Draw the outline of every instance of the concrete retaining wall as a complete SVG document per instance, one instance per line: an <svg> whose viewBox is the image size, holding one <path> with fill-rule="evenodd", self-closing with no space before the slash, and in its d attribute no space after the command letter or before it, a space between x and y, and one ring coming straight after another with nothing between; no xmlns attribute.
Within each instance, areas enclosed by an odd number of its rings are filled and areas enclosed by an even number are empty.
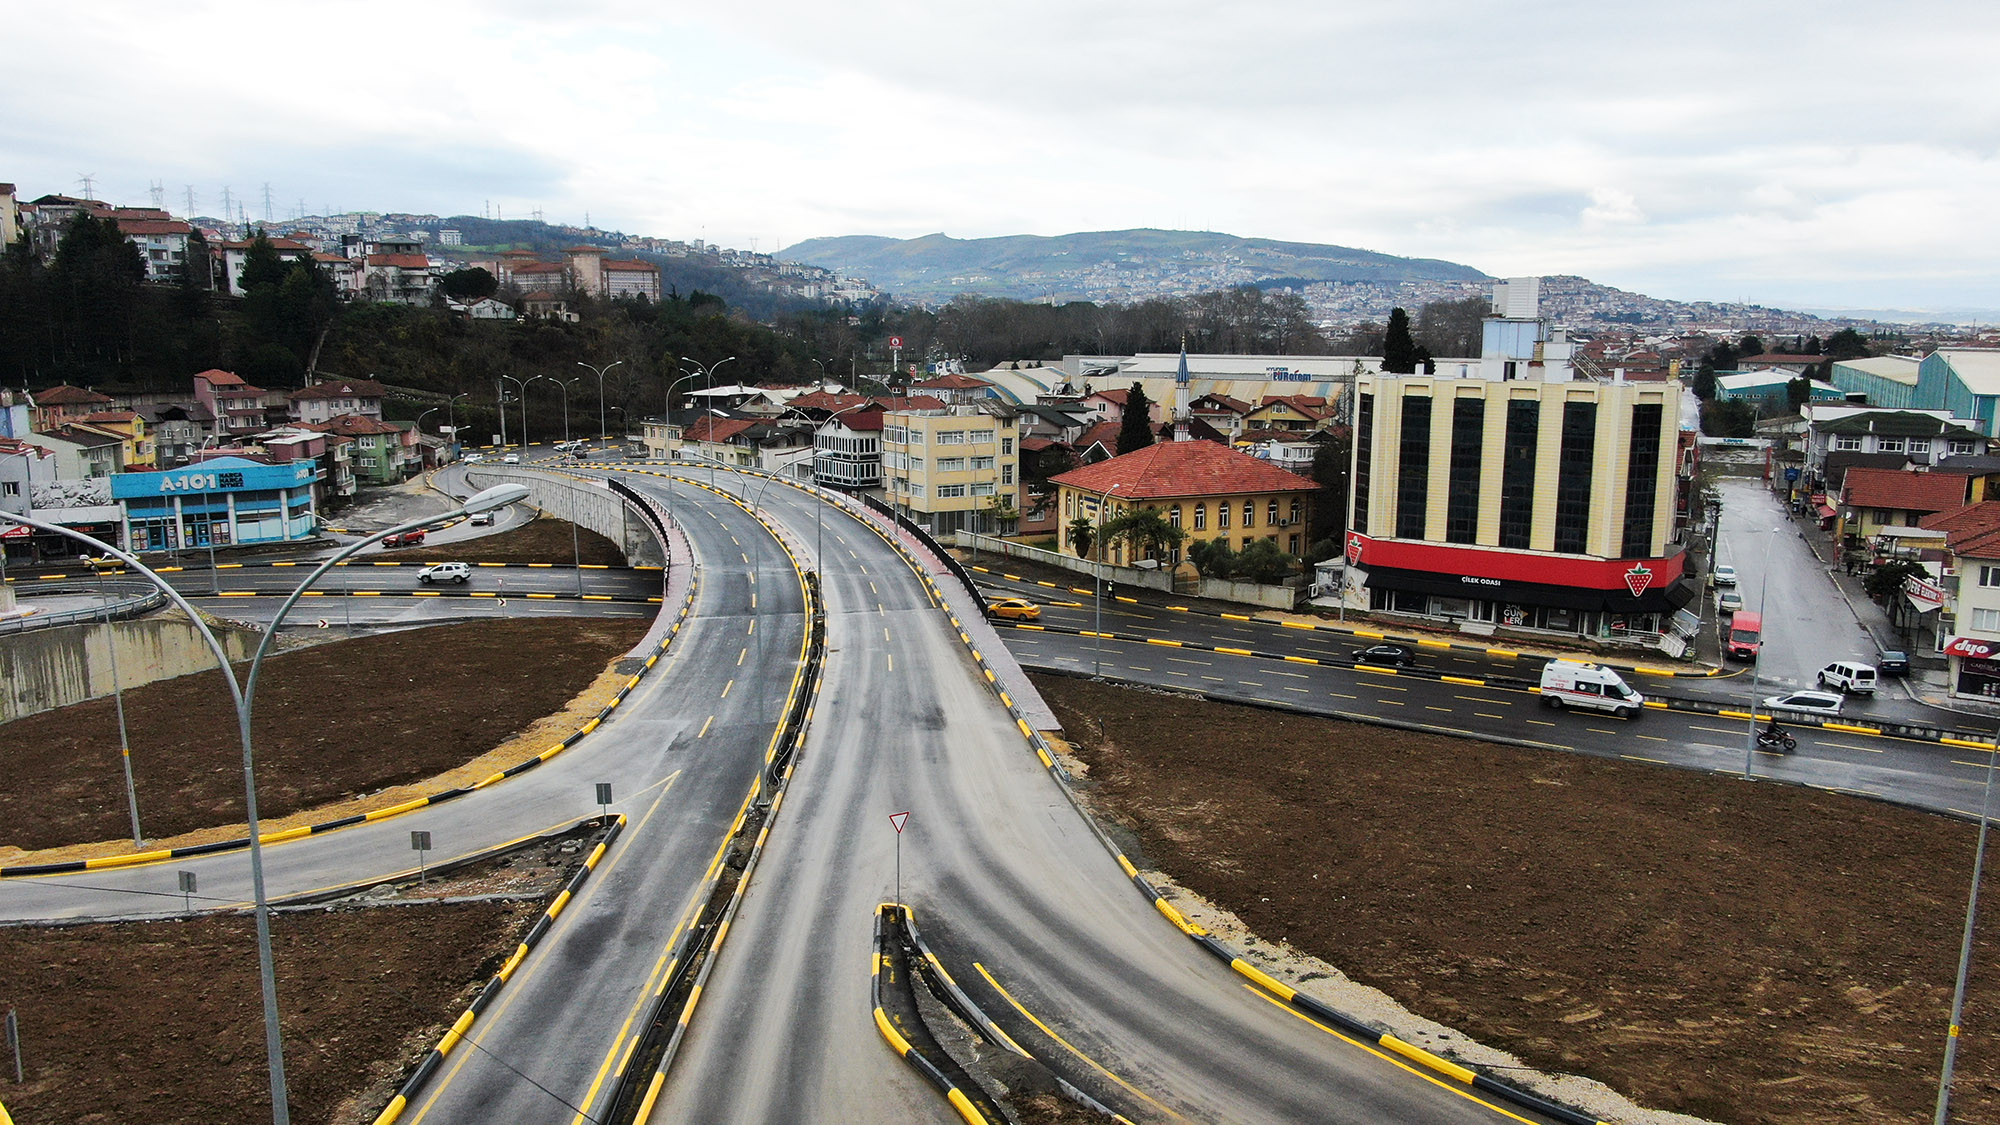
<svg viewBox="0 0 2000 1125"><path fill-rule="evenodd" d="M1023 559L1075 572L1081 575L1096 575L1119 585L1173 592L1172 575L1163 570L1114 566L1012 541L961 531L953 534L953 542L957 547L980 554L990 554Z"/></svg>
<svg viewBox="0 0 2000 1125"><path fill-rule="evenodd" d="M631 566L665 566L664 549L654 528L610 489L607 482L546 471L481 463L466 470L467 481L475 491L504 483L518 483L531 490L527 501L549 515L564 519L602 535L621 546Z"/></svg>
<svg viewBox="0 0 2000 1125"><path fill-rule="evenodd" d="M117 685L127 689L164 679L217 669L216 660L198 631L184 616L176 612L139 620L62 626L20 634L0 645L0 722L112 694L114 689L112 645L116 645ZM254 651L259 633L216 623L215 633L233 661L247 660ZM215 705L229 706L227 688L218 680L195 689L213 693Z"/></svg>
<svg viewBox="0 0 2000 1125"><path fill-rule="evenodd" d="M1218 579L1199 579L1197 595L1202 598L1263 606L1267 608L1289 611L1297 605L1300 591L1292 587L1272 586Z"/></svg>

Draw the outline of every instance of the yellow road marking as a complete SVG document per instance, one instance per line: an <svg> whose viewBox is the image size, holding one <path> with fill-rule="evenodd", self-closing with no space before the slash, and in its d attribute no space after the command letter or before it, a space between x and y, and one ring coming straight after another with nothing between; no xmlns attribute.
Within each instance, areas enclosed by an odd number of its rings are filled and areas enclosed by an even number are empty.
<svg viewBox="0 0 2000 1125"><path fill-rule="evenodd" d="M1095 1071L1143 1101L1177 1121L1186 1119L1087 1056L1025 1008L1008 990L1003 987L981 963L975 962L974 967L993 989L1018 1012L1057 1043Z"/></svg>

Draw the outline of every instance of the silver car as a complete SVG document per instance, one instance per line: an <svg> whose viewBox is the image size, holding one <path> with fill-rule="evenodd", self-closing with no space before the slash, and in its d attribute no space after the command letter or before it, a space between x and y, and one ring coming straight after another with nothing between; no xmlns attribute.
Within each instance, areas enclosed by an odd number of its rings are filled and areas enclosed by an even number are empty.
<svg viewBox="0 0 2000 1125"><path fill-rule="evenodd" d="M1826 691L1802 690L1769 697L1763 700L1763 706L1769 710L1782 710L1834 717L1841 715L1844 698L1840 694Z"/></svg>

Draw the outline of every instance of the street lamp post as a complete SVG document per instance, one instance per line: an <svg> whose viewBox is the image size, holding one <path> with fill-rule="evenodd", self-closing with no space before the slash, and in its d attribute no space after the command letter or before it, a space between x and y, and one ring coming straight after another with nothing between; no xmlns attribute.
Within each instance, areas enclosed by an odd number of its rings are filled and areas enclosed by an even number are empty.
<svg viewBox="0 0 2000 1125"><path fill-rule="evenodd" d="M1746 745L1745 779L1751 778L1758 729L1757 720L1758 695L1761 673L1761 651L1753 659L1752 691L1750 698L1750 722ZM1765 599L1772 562L1772 547L1781 528L1772 528L1766 544L1759 587L1758 612L1761 619L1766 608ZM1725 656L1727 655L1727 642L1725 641Z"/></svg>
<svg viewBox="0 0 2000 1125"><path fill-rule="evenodd" d="M815 503L815 540L814 563L815 573L823 571L822 535L824 500ZM832 422L842 414L873 405L865 400L833 412L820 424L821 428ZM811 478L815 491L819 489L817 470L817 457L815 452Z"/></svg>
<svg viewBox="0 0 2000 1125"><path fill-rule="evenodd" d="M307 589L327 571L374 540L364 538L325 561L293 591L274 616L254 654L245 681L239 686L226 651L194 607L169 583L129 553L73 529L9 511L0 511L0 518L73 538L115 557L156 585L188 618L216 656L237 714L242 753L246 800L246 815L273 1120L276 1125L289 1125L289 1099L284 1067L267 899L263 871L261 833L254 774L254 747L251 730L252 703L260 665L285 616ZM384 534L389 534L513 503L529 494L525 486L510 484L489 489L473 496L454 512L403 522Z"/></svg>
<svg viewBox="0 0 2000 1125"><path fill-rule="evenodd" d="M521 401L522 415L520 430L520 446L524 451L528 445L527 422L527 404L525 390L527 383L532 381L537 376L532 376L525 380L518 377L501 374L497 378L515 383L519 389ZM502 447L506 446L504 400L501 405L502 439Z"/></svg>
<svg viewBox="0 0 2000 1125"><path fill-rule="evenodd" d="M504 386L502 380L509 377L502 375L496 375L496 408L499 416L500 434L500 447L503 451L507 447L506 434L506 415L504 401Z"/></svg>
<svg viewBox="0 0 2000 1125"><path fill-rule="evenodd" d="M1946 1125L1965 997L1974 942L1975 926L1987 841L1996 766L1995 756L2000 754L2000 733L1996 733L1996 747L1989 755L1971 883L1962 939L1961 953L1957 971L1946 1046L1935 1107L1934 1125Z"/></svg>
<svg viewBox="0 0 2000 1125"><path fill-rule="evenodd" d="M581 377L574 377L568 380L564 380L553 376L545 375L539 378L547 378L561 388L562 400L563 430L563 438L566 445L570 440L570 432L567 417L567 399L568 387L579 381Z"/></svg>
<svg viewBox="0 0 2000 1125"><path fill-rule="evenodd" d="M578 365L585 367L596 375L599 395L600 429L599 439L601 443L607 440L608 436L605 421L605 401L603 380L605 375L611 368L623 364L622 359L599 367L578 360Z"/></svg>

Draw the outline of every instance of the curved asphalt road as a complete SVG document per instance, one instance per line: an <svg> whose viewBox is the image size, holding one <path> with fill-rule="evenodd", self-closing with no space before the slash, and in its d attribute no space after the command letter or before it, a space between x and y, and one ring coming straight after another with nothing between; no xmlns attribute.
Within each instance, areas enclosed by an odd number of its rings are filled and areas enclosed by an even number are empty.
<svg viewBox="0 0 2000 1125"><path fill-rule="evenodd" d="M1139 894L1038 762L909 568L872 531L830 514L825 565L831 653L817 718L769 845L672 1072L656 1121L953 1120L949 1106L882 1043L870 1026L869 965L874 906L896 894L896 845L888 814L912 813L901 849L902 895L961 980L984 980L974 962L1089 1062L1058 1059L1134 1120L1390 1122L1494 1122L1509 1118L1454 1089L1329 1035L1275 1005L1169 925ZM811 501L779 485L763 501L805 544L812 541Z"/></svg>

